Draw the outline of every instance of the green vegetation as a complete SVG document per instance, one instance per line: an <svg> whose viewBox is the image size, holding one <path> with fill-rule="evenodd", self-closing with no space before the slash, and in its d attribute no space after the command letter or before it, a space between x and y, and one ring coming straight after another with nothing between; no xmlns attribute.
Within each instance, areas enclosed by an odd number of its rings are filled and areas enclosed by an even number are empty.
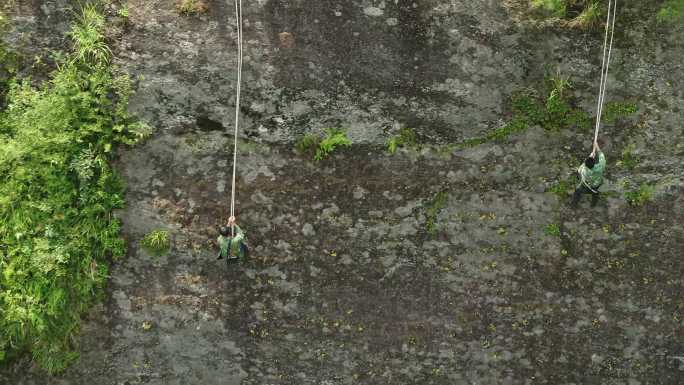
<svg viewBox="0 0 684 385"><path fill-rule="evenodd" d="M314 156L314 160L318 161L322 160L326 158L336 149L340 147L348 147L352 145L352 142L348 138L345 131L340 129L325 129L326 135L318 145L318 147Z"/></svg>
<svg viewBox="0 0 684 385"><path fill-rule="evenodd" d="M387 148L389 153L394 154L398 148L405 147L409 147L413 148L417 147L417 143L415 130L411 128L402 128L397 135L389 139L387 143Z"/></svg>
<svg viewBox="0 0 684 385"><path fill-rule="evenodd" d="M552 18L559 19L562 24L573 28L588 29L598 29L603 26L605 17L604 13L607 8L608 0L529 0L529 4L536 15L543 18ZM674 25L684 21L684 0L664 0L659 8L655 16L658 23L669 25ZM644 15L650 17L653 15Z"/></svg>
<svg viewBox="0 0 684 385"><path fill-rule="evenodd" d="M598 28L601 24L603 19L603 15L601 10L601 6L598 1L589 1L585 6L582 12L568 24L572 27L583 29L589 29Z"/></svg>
<svg viewBox="0 0 684 385"><path fill-rule="evenodd" d="M446 206L448 198L448 194L444 191L440 191L433 197L428 206L426 212L426 230L429 235L432 236L436 235L437 230L437 226L436 221L438 213Z"/></svg>
<svg viewBox="0 0 684 385"><path fill-rule="evenodd" d="M638 156L634 152L636 147L632 144L624 148L621 154L621 159L617 163L618 166L623 167L628 170L631 171L639 164L640 160Z"/></svg>
<svg viewBox="0 0 684 385"><path fill-rule="evenodd" d="M117 145L135 143L149 133L147 126L136 122L126 113L131 86L129 77L116 75L108 63L110 52L104 42L102 31L104 21L95 6L84 7L70 34L73 50L40 89L33 88L29 81L11 82L6 99L7 107L0 115L0 259L0 362L29 351L39 365L51 372L61 371L78 356L74 344L81 316L100 295L106 280L109 261L125 254L124 242L119 235L120 224L112 215L112 210L123 206L123 184L108 162Z"/></svg>
<svg viewBox="0 0 684 385"><path fill-rule="evenodd" d="M565 16L567 8L565 0L531 0L533 6L548 13L549 14L555 17L561 18Z"/></svg>
<svg viewBox="0 0 684 385"><path fill-rule="evenodd" d="M620 118L623 118L635 113L636 113L637 109L636 103L616 102L609 102L605 104L604 109L602 115L602 121L606 123L613 123Z"/></svg>
<svg viewBox="0 0 684 385"><path fill-rule="evenodd" d="M561 232L560 227L558 224L550 224L544 227L544 232L546 235L559 237L561 236Z"/></svg>
<svg viewBox="0 0 684 385"><path fill-rule="evenodd" d="M566 198L568 194L573 188L572 183L567 180L558 180L554 185L550 187L547 191L552 193L556 195L562 199Z"/></svg>
<svg viewBox="0 0 684 385"><path fill-rule="evenodd" d="M161 256L167 253L170 249L170 236L168 230L157 229L147 234L141 241L141 245L146 251L155 256Z"/></svg>
<svg viewBox="0 0 684 385"><path fill-rule="evenodd" d="M334 129L330 128L325 130L325 136L323 137L317 134L311 133L305 135L296 143L295 147L300 154L309 154L314 153L313 158L316 161L320 161L330 156L330 154L340 147L348 147L352 145L352 142L348 138L345 131L341 129Z"/></svg>
<svg viewBox="0 0 684 385"><path fill-rule="evenodd" d="M310 152L312 153L318 146L320 142L320 137L313 133L308 133L301 138L296 144L295 146L297 150L300 154L304 154Z"/></svg>
<svg viewBox="0 0 684 385"><path fill-rule="evenodd" d="M127 23L129 18L129 8L127 4L124 4L122 7L117 10L117 16L118 16L122 19L124 23Z"/></svg>
<svg viewBox="0 0 684 385"><path fill-rule="evenodd" d="M176 7L178 11L182 14L188 15L199 14L207 12L208 8L206 4L203 0L178 0L176 3Z"/></svg>
<svg viewBox="0 0 684 385"><path fill-rule="evenodd" d="M575 128L587 131L591 126L591 119L584 111L572 107L566 91L572 87L568 78L559 73L547 77L545 81L549 96L545 99L538 98L533 90L526 90L513 96L512 101L513 118L509 123L481 137L469 139L459 144L460 147L471 147L494 140L502 140L512 134L524 131L531 125L539 125L549 131L556 131L562 129Z"/></svg>
<svg viewBox="0 0 684 385"><path fill-rule="evenodd" d="M659 23L666 24L672 24L684 22L684 0L667 0L663 5L657 15L657 19Z"/></svg>
<svg viewBox="0 0 684 385"><path fill-rule="evenodd" d="M4 99L9 87L9 81L16 73L18 63L18 59L16 54L0 40L0 107L4 106ZM0 9L0 36L4 35L9 27L7 20Z"/></svg>
<svg viewBox="0 0 684 385"><path fill-rule="evenodd" d="M655 191L655 186L650 185L646 183L642 183L639 188L625 193L625 198L630 205L635 206L641 206L647 202L653 200L653 195Z"/></svg>

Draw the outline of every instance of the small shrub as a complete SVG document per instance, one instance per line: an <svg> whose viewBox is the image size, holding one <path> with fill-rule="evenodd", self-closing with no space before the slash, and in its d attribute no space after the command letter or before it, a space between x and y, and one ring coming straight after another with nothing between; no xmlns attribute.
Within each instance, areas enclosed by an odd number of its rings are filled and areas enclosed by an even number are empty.
<svg viewBox="0 0 684 385"><path fill-rule="evenodd" d="M427 233L431 236L435 235L437 231L436 219L439 212L441 210L445 207L448 199L448 194L444 191L440 191L434 196L430 202L426 211L426 229Z"/></svg>
<svg viewBox="0 0 684 385"><path fill-rule="evenodd" d="M650 185L646 183L642 183L638 189L626 192L625 197L628 203L633 206L641 206L647 202L653 200L653 195L655 191L655 186Z"/></svg>
<svg viewBox="0 0 684 385"><path fill-rule="evenodd" d="M532 0L533 6L546 12L555 17L561 18L565 16L567 8L565 0Z"/></svg>
<svg viewBox="0 0 684 385"><path fill-rule="evenodd" d="M561 236L561 232L560 228L558 224L548 224L548 225L544 227L544 232L546 235L559 237Z"/></svg>
<svg viewBox="0 0 684 385"><path fill-rule="evenodd" d="M170 239L169 232L166 230L157 229L147 234L141 241L141 246L152 255L159 256L166 254L170 249Z"/></svg>
<svg viewBox="0 0 684 385"><path fill-rule="evenodd" d="M568 194L571 190L572 189L572 185L569 181L565 180L560 180L550 187L547 191L552 193L556 195L560 198L562 199L566 198Z"/></svg>
<svg viewBox="0 0 684 385"><path fill-rule="evenodd" d="M389 153L394 154L398 148L403 147L417 147L416 135L415 131L410 128L404 128L400 130L399 134L389 139L387 143L387 148Z"/></svg>
<svg viewBox="0 0 684 385"><path fill-rule="evenodd" d="M678 23L684 21L684 0L666 0L656 17L657 21L662 24L673 24Z"/></svg>
<svg viewBox="0 0 684 385"><path fill-rule="evenodd" d="M318 135L311 133L305 135L297 142L295 146L297 150L300 154L304 154L308 152L313 152L318 146L320 139Z"/></svg>
<svg viewBox="0 0 684 385"><path fill-rule="evenodd" d="M314 160L318 161L322 160L326 158L336 149L340 147L348 147L352 145L352 141L347 138L345 131L338 129L327 129L325 137L321 140L314 156Z"/></svg>
<svg viewBox="0 0 684 385"><path fill-rule="evenodd" d="M126 4L117 10L117 15L126 23L129 18L129 8L127 4Z"/></svg>
<svg viewBox="0 0 684 385"><path fill-rule="evenodd" d="M628 170L631 171L639 164L640 160L638 156L634 153L635 149L635 145L631 144L623 149L621 158L616 165L623 167Z"/></svg>
<svg viewBox="0 0 684 385"><path fill-rule="evenodd" d="M590 29L595 28L600 26L602 21L602 13L600 5L597 1L592 1L588 4L587 4L581 14L574 18L569 24L572 27L583 29Z"/></svg>
<svg viewBox="0 0 684 385"><path fill-rule="evenodd" d="M604 107L602 114L602 121L606 123L612 123L620 118L624 118L635 113L637 110L637 106L635 103L615 102L608 102Z"/></svg>
<svg viewBox="0 0 684 385"><path fill-rule="evenodd" d="M208 8L206 4L203 0L177 0L176 7L179 13L187 15L200 14L207 12Z"/></svg>

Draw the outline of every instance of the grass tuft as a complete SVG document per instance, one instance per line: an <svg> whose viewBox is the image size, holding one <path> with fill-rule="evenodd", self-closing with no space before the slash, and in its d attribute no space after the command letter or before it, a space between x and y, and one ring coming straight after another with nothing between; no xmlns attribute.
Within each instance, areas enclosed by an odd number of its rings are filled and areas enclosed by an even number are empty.
<svg viewBox="0 0 684 385"><path fill-rule="evenodd" d="M157 256L161 256L166 254L170 249L170 233L166 230L158 229L152 231L145 236L140 242L142 247L148 252L153 255Z"/></svg>

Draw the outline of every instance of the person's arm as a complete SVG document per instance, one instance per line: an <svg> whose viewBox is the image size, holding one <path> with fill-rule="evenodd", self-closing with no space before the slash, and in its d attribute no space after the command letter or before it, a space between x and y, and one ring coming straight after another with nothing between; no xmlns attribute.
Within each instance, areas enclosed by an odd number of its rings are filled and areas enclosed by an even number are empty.
<svg viewBox="0 0 684 385"><path fill-rule="evenodd" d="M244 238L244 233L240 227L236 224L234 224L234 227L235 235L233 238L233 240L237 242L241 242Z"/></svg>
<svg viewBox="0 0 684 385"><path fill-rule="evenodd" d="M599 149L598 152L598 163L602 170L605 167L606 163L606 158L603 152Z"/></svg>

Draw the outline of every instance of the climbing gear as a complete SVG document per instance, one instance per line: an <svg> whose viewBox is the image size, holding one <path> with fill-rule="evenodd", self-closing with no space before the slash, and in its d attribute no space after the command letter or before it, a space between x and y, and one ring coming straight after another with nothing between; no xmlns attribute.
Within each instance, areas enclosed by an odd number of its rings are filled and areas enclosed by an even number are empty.
<svg viewBox="0 0 684 385"><path fill-rule="evenodd" d="M237 25L238 57L237 82L236 91L235 123L234 140L234 152L232 182L230 215L233 217L235 213L236 178L237 152L237 144L239 125L240 102L242 74L243 59L242 10L242 0L235 0L235 8ZM234 236L234 226L231 226L231 235Z"/></svg>
<svg viewBox="0 0 684 385"><path fill-rule="evenodd" d="M604 41L603 52L601 75L598 103L596 125L594 139L594 144L597 144L601 120L607 85L608 75L609 68L612 50L615 25L617 5L617 0L609 0ZM608 43L608 36L609 26L611 31L610 36L610 43ZM612 11L612 18L611 15L611 9Z"/></svg>

